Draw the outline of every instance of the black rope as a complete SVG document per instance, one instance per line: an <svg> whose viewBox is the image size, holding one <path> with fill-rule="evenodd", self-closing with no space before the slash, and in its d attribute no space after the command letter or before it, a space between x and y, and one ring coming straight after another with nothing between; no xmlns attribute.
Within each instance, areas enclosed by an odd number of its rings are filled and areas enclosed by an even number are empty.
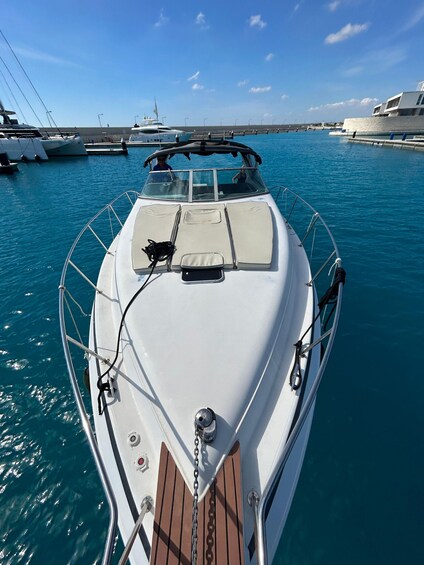
<svg viewBox="0 0 424 565"><path fill-rule="evenodd" d="M103 383L102 380L109 373L116 363L119 353L119 346L123 327L126 315L129 309L136 299L145 288L154 272L158 262L167 260L168 258L172 256L175 250L175 245L169 241L157 243L150 239L148 239L149 245L145 248L142 249L148 256L151 261L149 268L151 269L146 279L131 299L125 309L122 316L118 333L116 350L114 359L107 370L97 379L97 386L99 390L98 397L98 407L99 415L102 415L103 411L102 406L102 393L106 391L110 392L111 390L109 381Z"/></svg>
<svg viewBox="0 0 424 565"><path fill-rule="evenodd" d="M142 249L147 255L151 262L150 267L152 266L154 262L162 261L166 260L174 254L175 248L174 244L170 241L166 241L158 243L148 238L149 245Z"/></svg>
<svg viewBox="0 0 424 565"><path fill-rule="evenodd" d="M333 283L318 302L318 312L309 326L298 341L293 345L296 349L294 363L290 376L290 383L292 390L296 390L301 387L302 379L300 364L302 353L303 340L306 335L314 325L321 314L325 306L331 303L333 306L323 326L324 330L332 316L336 306L340 283L344 286L346 278L346 271L341 267L336 267Z"/></svg>

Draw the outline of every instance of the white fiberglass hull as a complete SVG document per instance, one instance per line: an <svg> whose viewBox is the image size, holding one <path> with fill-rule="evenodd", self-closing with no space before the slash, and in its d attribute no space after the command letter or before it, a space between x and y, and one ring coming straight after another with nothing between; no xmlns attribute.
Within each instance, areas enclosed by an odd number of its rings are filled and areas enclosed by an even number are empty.
<svg viewBox="0 0 424 565"><path fill-rule="evenodd" d="M48 160L48 157L42 144L39 138L34 138L30 137L26 138L0 138L0 152L6 152L10 161L18 161L25 160L29 161Z"/></svg>
<svg viewBox="0 0 424 565"><path fill-rule="evenodd" d="M308 260L296 234L284 222L270 195L256 198L267 202L272 212L275 242L271 268L267 270L228 270L222 282L209 284L183 284L179 272L162 272L155 275L128 311L122 336L123 344L113 371L115 393L112 397L105 396L106 408L101 416L97 410L97 379L108 367L93 357L90 361L90 378L95 424L100 451L118 502L120 531L125 542L129 537L144 497L151 496L155 501L158 478L160 447L163 441L170 451L188 487L192 490L193 474L194 414L202 407L210 406L217 415L217 437L207 448L200 464L199 499L204 496L235 441L240 442L243 491L244 560L256 559L251 553L254 530L254 515L246 500L251 489L262 494L267 488L299 412L300 404L313 383L319 367L319 348L315 348L301 362L305 390L293 390L288 382L294 360L294 344L311 325L316 310L314 290L305 284L311 279ZM113 358L122 311L148 276L135 274L132 269L130 251L135 219L139 208L152 203L138 199L120 235L115 240L101 267L90 333L90 348L109 359ZM266 516L268 555L270 562L279 541L300 471L312 419L311 410L277 482ZM147 563L153 532L153 514L148 514L131 555L132 563ZM136 446L129 444L129 436L135 432L140 439ZM319 321L313 327L313 340L319 336ZM308 330L305 341L312 342L312 332ZM141 456L147 465L138 464Z"/></svg>
<svg viewBox="0 0 424 565"><path fill-rule="evenodd" d="M191 132L185 132L181 130L170 130L166 133L137 133L131 134L129 138L129 143L133 142L150 144L155 143L161 144L162 143L175 143L177 140L181 142L190 141L192 134Z"/></svg>
<svg viewBox="0 0 424 565"><path fill-rule="evenodd" d="M46 152L49 157L60 156L58 157L67 156L86 156L87 152L81 137L77 135L75 136L63 136L58 135L56 136L52 136L46 139L42 139L41 142Z"/></svg>

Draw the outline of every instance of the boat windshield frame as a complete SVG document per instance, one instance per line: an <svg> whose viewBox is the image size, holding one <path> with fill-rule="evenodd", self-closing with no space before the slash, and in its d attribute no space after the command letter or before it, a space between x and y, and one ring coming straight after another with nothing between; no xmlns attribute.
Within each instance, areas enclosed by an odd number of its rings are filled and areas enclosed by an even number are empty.
<svg viewBox="0 0 424 565"><path fill-rule="evenodd" d="M244 198L268 194L269 191L264 182L257 167L247 167L243 165L238 167L216 168L201 168L189 169L150 171L141 192L140 198L159 200L168 200L192 203L200 201L205 202L215 202L237 198Z"/></svg>
<svg viewBox="0 0 424 565"><path fill-rule="evenodd" d="M141 198L163 200L169 200L187 202L207 201L212 202L237 198L244 198L267 194L270 193L261 177L258 167L262 160L258 153L246 145L230 140L220 139L218 140L203 140L179 142L157 150L146 158L144 167L150 166L150 171L141 193ZM170 159L178 154L182 155L191 161L191 155L207 157L214 154L241 157L242 163L234 167L210 167L154 170L153 163L160 158Z"/></svg>
<svg viewBox="0 0 424 565"><path fill-rule="evenodd" d="M170 159L177 154L181 154L190 160L190 155L209 156L213 154L225 154L235 156L240 155L246 166L256 166L262 164L262 159L259 154L247 145L225 139L213 140L203 140L193 141L189 140L168 145L166 148L162 148L156 151L147 157L144 163L144 168L149 164L151 168L153 162L159 157L163 156Z"/></svg>

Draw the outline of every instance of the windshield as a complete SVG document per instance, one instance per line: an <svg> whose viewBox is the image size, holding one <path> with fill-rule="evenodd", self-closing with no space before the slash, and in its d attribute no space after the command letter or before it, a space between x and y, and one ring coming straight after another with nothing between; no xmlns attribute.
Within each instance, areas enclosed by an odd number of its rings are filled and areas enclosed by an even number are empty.
<svg viewBox="0 0 424 565"><path fill-rule="evenodd" d="M154 199L177 200L189 202L201 201L213 201L254 196L268 192L257 168L241 166L236 168L191 170L175 170L151 171L142 190L141 196L145 198Z"/></svg>

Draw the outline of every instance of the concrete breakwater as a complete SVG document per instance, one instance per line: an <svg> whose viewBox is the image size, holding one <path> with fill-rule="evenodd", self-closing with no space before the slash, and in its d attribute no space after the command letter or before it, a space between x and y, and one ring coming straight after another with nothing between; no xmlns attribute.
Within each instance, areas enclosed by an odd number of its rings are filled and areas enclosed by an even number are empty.
<svg viewBox="0 0 424 565"><path fill-rule="evenodd" d="M290 124L288 125L250 125L228 126L192 126L194 127L174 126L183 131L192 131L194 139L205 138L210 133L213 138L220 137L225 137L249 135L261 134L282 133L293 131L305 131L308 125ZM130 127L73 127L59 126L59 130L63 133L79 133L85 143L114 142L127 141L132 132ZM44 128L49 133L53 133L57 134L57 129L53 128Z"/></svg>
<svg viewBox="0 0 424 565"><path fill-rule="evenodd" d="M365 136L389 135L391 133L399 134L406 133L410 135L424 134L424 116L405 116L383 117L373 116L364 118L346 118L343 124L343 128L351 134L356 131L356 135Z"/></svg>

